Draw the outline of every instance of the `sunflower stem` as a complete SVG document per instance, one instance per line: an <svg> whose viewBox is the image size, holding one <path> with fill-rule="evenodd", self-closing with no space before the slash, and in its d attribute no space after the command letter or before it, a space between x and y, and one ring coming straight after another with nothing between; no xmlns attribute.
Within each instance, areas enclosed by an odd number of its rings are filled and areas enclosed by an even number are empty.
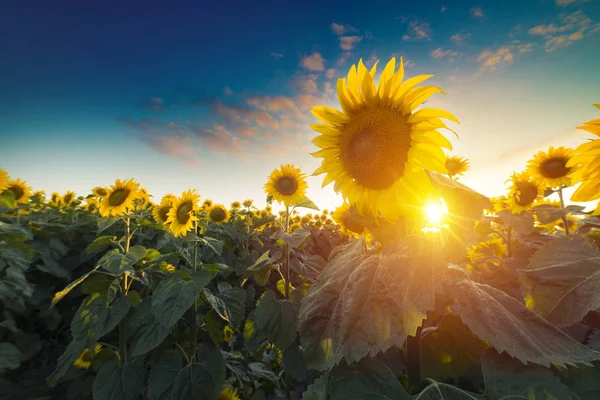
<svg viewBox="0 0 600 400"><path fill-rule="evenodd" d="M422 327L418 326L415 336L411 336L407 338L407 374L409 391L416 392L419 390L421 383L421 343Z"/></svg>
<svg viewBox="0 0 600 400"><path fill-rule="evenodd" d="M286 300L289 299L289 293L290 271L290 252L289 245L287 242L284 249L285 251L285 268L284 291ZM291 400L291 381L289 372L285 370L285 391L287 400ZM289 205L286 206L285 220L285 224L284 228L286 235L289 230L289 220L290 214Z"/></svg>
<svg viewBox="0 0 600 400"><path fill-rule="evenodd" d="M562 184L559 188L558 192L559 196L561 209L564 209L565 205L564 203L563 192L563 188ZM568 220L566 215L565 214L562 218L564 226L565 234L565 236L569 236L569 231Z"/></svg>
<svg viewBox="0 0 600 400"><path fill-rule="evenodd" d="M198 333L197 328L197 315L198 305L196 301L194 301L193 308L191 326L190 351L190 355L189 359L191 363L195 362L196 358L196 354L197 336ZM194 244L192 266L192 268L194 275L197 271L197 251L199 242L195 242ZM198 233L198 221L194 221L194 232L196 236Z"/></svg>
<svg viewBox="0 0 600 400"><path fill-rule="evenodd" d="M125 318L119 324L119 353L121 365L125 365L127 362L126 337L125 332ZM131 236L130 229L130 218L129 216L125 218L126 232L126 240L125 244L124 253L128 253L129 252ZM127 292L129 288L128 281L128 274L123 272L122 277L122 287L123 295L127 295Z"/></svg>
<svg viewBox="0 0 600 400"><path fill-rule="evenodd" d="M511 235L512 231L512 227L508 227L507 232L506 242L507 248L507 255L510 259L512 256Z"/></svg>

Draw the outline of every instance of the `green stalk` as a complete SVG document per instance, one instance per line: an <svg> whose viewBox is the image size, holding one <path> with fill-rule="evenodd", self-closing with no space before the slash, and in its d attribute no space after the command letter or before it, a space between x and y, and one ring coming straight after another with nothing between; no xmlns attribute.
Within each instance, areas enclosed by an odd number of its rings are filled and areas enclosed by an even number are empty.
<svg viewBox="0 0 600 400"><path fill-rule="evenodd" d="M407 338L407 370L409 391L416 392L419 390L421 382L421 343L422 327L419 325L414 337L411 336Z"/></svg>
<svg viewBox="0 0 600 400"><path fill-rule="evenodd" d="M198 334L197 327L197 315L198 305L196 301L194 301L191 323L190 354L191 363L195 362L196 358L197 334ZM197 271L197 256L198 242L195 242L194 245L192 267L194 275ZM194 232L197 236L198 232L198 221L194 221Z"/></svg>
<svg viewBox="0 0 600 400"><path fill-rule="evenodd" d="M119 352L121 364L123 367L127 362L126 336L125 333L125 318L119 324ZM130 231L130 218L129 216L125 218L126 228L126 239L124 252L128 254L130 247L131 236ZM128 281L128 277L127 273L122 273L122 289L123 295L127 295L128 289L129 288Z"/></svg>
<svg viewBox="0 0 600 400"><path fill-rule="evenodd" d="M558 191L560 200L560 204L562 210L565 206L563 196L563 187L562 184ZM565 236L569 236L569 233L568 220L566 216L566 215L562 217L563 222L565 231Z"/></svg>
<svg viewBox="0 0 600 400"><path fill-rule="evenodd" d="M507 249L507 255L509 258L512 257L511 235L512 231L512 227L508 227L507 230L507 237L506 241Z"/></svg>
<svg viewBox="0 0 600 400"><path fill-rule="evenodd" d="M289 268L290 260L290 252L289 245L290 244L286 243L284 248L285 252L285 268L284 291L286 300L290 299L289 298L290 266ZM291 381L289 372L285 370L285 391L287 400L291 400ZM286 234L288 233L289 229L289 217L290 215L289 206L286 206L285 221L284 229Z"/></svg>

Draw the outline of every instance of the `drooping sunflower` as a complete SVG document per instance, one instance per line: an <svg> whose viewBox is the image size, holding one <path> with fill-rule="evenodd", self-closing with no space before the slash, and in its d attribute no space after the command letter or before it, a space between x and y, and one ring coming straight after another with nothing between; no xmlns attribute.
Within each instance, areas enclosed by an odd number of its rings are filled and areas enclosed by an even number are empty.
<svg viewBox="0 0 600 400"><path fill-rule="evenodd" d="M240 400L240 398L237 394L237 390L230 386L226 386L228 387L223 388L219 395L219 397L215 400Z"/></svg>
<svg viewBox="0 0 600 400"><path fill-rule="evenodd" d="M510 196L509 194L508 204L513 214L521 214L522 212L531 208L535 202L541 199L544 192L544 188L536 183L525 171L521 173L513 173L511 179Z"/></svg>
<svg viewBox="0 0 600 400"><path fill-rule="evenodd" d="M292 205L298 204L305 197L307 186L305 179L305 174L301 173L301 170L290 164L281 165L280 169L276 169L272 171L267 182L264 187L267 196L271 196L273 200L283 203L286 207Z"/></svg>
<svg viewBox="0 0 600 400"><path fill-rule="evenodd" d="M241 203L239 201L235 201L231 203L231 206L230 204L232 210L237 210L241 208Z"/></svg>
<svg viewBox="0 0 600 400"><path fill-rule="evenodd" d="M9 175L5 170L1 169L0 170L0 193L8 188Z"/></svg>
<svg viewBox="0 0 600 400"><path fill-rule="evenodd" d="M122 181L117 179L114 185L111 185L106 196L102 198L99 210L101 216L104 217L126 215L133 207L134 200L140 197L139 188L139 184L132 178Z"/></svg>
<svg viewBox="0 0 600 400"><path fill-rule="evenodd" d="M244 207L249 208L252 206L253 202L253 200L249 199L245 200L244 200L242 204L243 204Z"/></svg>
<svg viewBox="0 0 600 400"><path fill-rule="evenodd" d="M469 170L469 164L468 160L464 157L460 156L448 156L445 165L447 170L447 174L452 178L463 175L465 172Z"/></svg>
<svg viewBox="0 0 600 400"><path fill-rule="evenodd" d="M575 155L567 163L566 167L572 167L579 166L578 170L574 172L570 175L573 184L580 183L580 185L571 196L571 201L575 201L579 202L590 201L600 198L600 139L596 139L580 145L575 150ZM586 122L577 128L594 134L600 137L600 118ZM600 104L593 104L596 108L600 109Z"/></svg>
<svg viewBox="0 0 600 400"><path fill-rule="evenodd" d="M571 186L571 180L568 175L572 172L572 168L566 166L570 159L575 155L575 151L569 148L561 147L555 148L551 146L547 153L542 151L535 154L533 159L528 162L527 173L531 175L534 181L539 185L545 188L556 188L562 186Z"/></svg>
<svg viewBox="0 0 600 400"><path fill-rule="evenodd" d="M76 196L75 192L71 191L67 191L62 197L64 205L67 207L71 204L76 197Z"/></svg>
<svg viewBox="0 0 600 400"><path fill-rule="evenodd" d="M161 200L160 204L154 206L152 211L153 217L156 222L164 225L168 225L167 223L168 217L168 213L172 207L176 199L174 195L170 194L166 194Z"/></svg>
<svg viewBox="0 0 600 400"><path fill-rule="evenodd" d="M79 357L78 359L73 362L73 366L83 369L87 369L91 366L94 359L94 356L98 354L102 350L102 346L100 344L96 344L93 349L93 353L88 350L90 349L85 349Z"/></svg>
<svg viewBox="0 0 600 400"><path fill-rule="evenodd" d="M105 197L108 193L107 189L103 187L97 186L92 189L92 194L93 194L98 197Z"/></svg>
<svg viewBox="0 0 600 400"><path fill-rule="evenodd" d="M228 222L231 216L229 212L223 205L219 204L215 204L209 209L208 214L209 219L216 224L220 224Z"/></svg>
<svg viewBox="0 0 600 400"><path fill-rule="evenodd" d="M182 196L174 201L172 206L168 213L168 217L166 223L170 223L169 227L175 237L182 235L183 236L193 228L193 223L198 220L198 217L194 215L194 211L200 210L198 204L200 197L195 190L188 190L182 194Z"/></svg>
<svg viewBox="0 0 600 400"><path fill-rule="evenodd" d="M456 118L447 111L431 108L416 109L434 93L445 93L441 89L431 86L416 88L414 87L434 75L420 75L404 81L404 66L401 58L399 68L395 71L396 59L392 58L383 70L378 87L374 81L376 64L369 72L361 60L350 68L347 78L338 79L337 86L338 98L343 111L321 106L313 107L312 114L324 123L310 125L321 134L313 139L313 143L320 148L313 156L323 159L321 165L312 175L326 174L322 186L334 183L334 190L341 193L345 200L354 205L361 214L378 215L391 219L417 212L422 202L422 193L429 194L433 189L425 169L441 173L446 173L446 156L442 148L452 149L452 144L437 130L441 128L449 129L441 118L459 122Z"/></svg>
<svg viewBox="0 0 600 400"><path fill-rule="evenodd" d="M29 186L23 181L19 179L14 180L9 180L7 183L7 189L13 193L15 201L20 204L28 204L31 194L31 187Z"/></svg>

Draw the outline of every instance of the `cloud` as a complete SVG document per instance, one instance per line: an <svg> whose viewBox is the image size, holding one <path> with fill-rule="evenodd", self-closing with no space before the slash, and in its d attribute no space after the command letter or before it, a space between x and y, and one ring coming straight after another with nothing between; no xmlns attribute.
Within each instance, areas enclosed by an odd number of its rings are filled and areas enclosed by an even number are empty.
<svg viewBox="0 0 600 400"><path fill-rule="evenodd" d="M448 8L443 5L442 4L441 11L442 13L448 10Z"/></svg>
<svg viewBox="0 0 600 400"><path fill-rule="evenodd" d="M313 73L309 74L299 74L293 77L290 81L290 86L295 89L300 91L302 93L314 93L318 92L318 85L317 81L319 76L316 74Z"/></svg>
<svg viewBox="0 0 600 400"><path fill-rule="evenodd" d="M333 68L331 68L327 70L325 75L327 79L334 79L336 75L336 70Z"/></svg>
<svg viewBox="0 0 600 400"><path fill-rule="evenodd" d="M348 51L353 49L356 44L360 42L363 38L362 36L341 36L339 37L340 43L340 48L343 50Z"/></svg>
<svg viewBox="0 0 600 400"><path fill-rule="evenodd" d="M163 111L164 109L164 104L165 102L163 98L157 97L151 97L147 105L147 108L152 111Z"/></svg>
<svg viewBox="0 0 600 400"><path fill-rule="evenodd" d="M223 93L228 96L231 96L233 92L232 91L229 87L226 87L223 89Z"/></svg>
<svg viewBox="0 0 600 400"><path fill-rule="evenodd" d="M513 53L512 53L514 46L502 46L495 50L486 49L478 56L477 61L481 62L480 71L493 71L497 70L498 66L503 63L509 64L513 61L514 57Z"/></svg>
<svg viewBox="0 0 600 400"><path fill-rule="evenodd" d="M358 31L357 29L350 25L346 25L340 24L334 22L334 23L331 24L331 28L334 34L339 35L337 36L343 35L347 33L357 33Z"/></svg>
<svg viewBox="0 0 600 400"><path fill-rule="evenodd" d="M284 54L274 52L270 53L270 56L274 58L280 60L278 59L282 59L284 56L282 55Z"/></svg>
<svg viewBox="0 0 600 400"><path fill-rule="evenodd" d="M288 97L280 96L255 96L247 99L247 103L255 107L266 111L271 114L281 114L300 119L304 119L305 115L300 111L294 100Z"/></svg>
<svg viewBox="0 0 600 400"><path fill-rule="evenodd" d="M416 66L415 62L414 62L411 60L404 60L404 67L407 68L411 68Z"/></svg>
<svg viewBox="0 0 600 400"><path fill-rule="evenodd" d="M324 66L324 60L320 53L316 52L311 54L303 57L300 64L306 69L312 71L324 71L325 67Z"/></svg>
<svg viewBox="0 0 600 400"><path fill-rule="evenodd" d="M430 52L431 57L432 57L436 59L440 59L447 58L449 62L454 62L455 58L459 53L455 51L449 50L444 50L441 48L437 48Z"/></svg>
<svg viewBox="0 0 600 400"><path fill-rule="evenodd" d="M471 14L475 17L479 18L483 18L484 16L484 14L481 8L477 7L472 7L471 10Z"/></svg>
<svg viewBox="0 0 600 400"><path fill-rule="evenodd" d="M563 7L569 6L569 5L574 3L578 0L555 0L555 2L558 6Z"/></svg>
<svg viewBox="0 0 600 400"><path fill-rule="evenodd" d="M416 20L410 21L406 32L402 38L403 41L416 40L426 40L430 41L432 33L430 28L430 24L427 22L419 22Z"/></svg>
<svg viewBox="0 0 600 400"><path fill-rule="evenodd" d="M533 44L531 43L527 43L525 44L521 44L517 46L517 48L520 53L524 53L531 52L533 49Z"/></svg>
<svg viewBox="0 0 600 400"><path fill-rule="evenodd" d="M529 32L530 35L546 35L558 32L558 28L555 25L551 24L549 25L538 25L530 29Z"/></svg>
<svg viewBox="0 0 600 400"><path fill-rule="evenodd" d="M471 38L471 33L466 33L464 34L460 32L459 32L449 37L456 46L459 46L463 44Z"/></svg>
<svg viewBox="0 0 600 400"><path fill-rule="evenodd" d="M573 42L581 40L587 35L597 32L600 28L600 24L596 24L580 10L569 14L560 14L561 25L548 24L548 25L541 24L529 29L529 34L536 36L544 36L546 52L552 52L558 49L570 46ZM563 33L559 35L555 34Z"/></svg>

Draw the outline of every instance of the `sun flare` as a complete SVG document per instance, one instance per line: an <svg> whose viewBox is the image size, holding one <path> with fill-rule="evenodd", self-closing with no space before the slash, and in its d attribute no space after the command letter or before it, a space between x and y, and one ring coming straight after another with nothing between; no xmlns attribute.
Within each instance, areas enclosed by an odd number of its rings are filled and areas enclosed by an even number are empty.
<svg viewBox="0 0 600 400"><path fill-rule="evenodd" d="M424 209L428 222L435 224L440 224L443 220L448 211L445 201L441 200L436 202L433 201L427 204Z"/></svg>

